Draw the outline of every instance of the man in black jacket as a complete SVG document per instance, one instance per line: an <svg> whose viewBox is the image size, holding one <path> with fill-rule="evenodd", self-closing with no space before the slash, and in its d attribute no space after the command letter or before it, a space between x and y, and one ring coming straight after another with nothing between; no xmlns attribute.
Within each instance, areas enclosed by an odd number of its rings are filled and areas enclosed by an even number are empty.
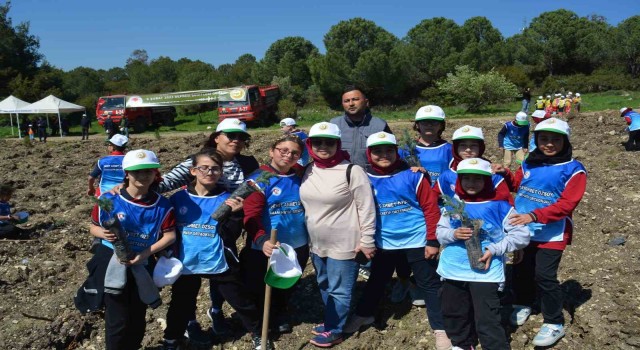
<svg viewBox="0 0 640 350"><path fill-rule="evenodd" d="M89 130L91 126L91 121L89 117L84 112L81 120L80 123L82 130L82 140L88 140L89 138Z"/></svg>

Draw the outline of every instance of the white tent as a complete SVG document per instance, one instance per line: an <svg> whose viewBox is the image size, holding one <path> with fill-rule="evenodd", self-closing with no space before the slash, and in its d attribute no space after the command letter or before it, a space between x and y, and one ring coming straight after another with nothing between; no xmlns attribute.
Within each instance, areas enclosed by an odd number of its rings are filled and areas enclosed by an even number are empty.
<svg viewBox="0 0 640 350"><path fill-rule="evenodd" d="M85 107L68 102L60 99L52 95L50 95L42 99L29 105L19 109L19 113L57 113L60 132L62 138L62 133L61 120L60 113L68 113L80 111L85 111Z"/></svg>
<svg viewBox="0 0 640 350"><path fill-rule="evenodd" d="M19 138L21 137L19 115L19 109L23 108L30 104L13 96L10 96L0 102L0 114L9 114L11 125L11 129L12 135L14 134L13 129L13 123L12 114L16 114L17 122L18 134Z"/></svg>

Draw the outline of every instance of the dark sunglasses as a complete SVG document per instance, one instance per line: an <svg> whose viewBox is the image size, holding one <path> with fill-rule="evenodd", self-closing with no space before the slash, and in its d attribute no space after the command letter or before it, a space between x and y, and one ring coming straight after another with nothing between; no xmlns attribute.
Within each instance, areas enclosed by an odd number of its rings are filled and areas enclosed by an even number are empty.
<svg viewBox="0 0 640 350"><path fill-rule="evenodd" d="M250 136L244 133L238 132L234 132L232 133L224 133L225 136L230 140L247 141L250 137Z"/></svg>
<svg viewBox="0 0 640 350"><path fill-rule="evenodd" d="M313 138L312 137L311 142L314 147L319 147L323 145L323 144L327 146L328 147L332 147L336 145L337 144L337 140L336 139L326 138Z"/></svg>

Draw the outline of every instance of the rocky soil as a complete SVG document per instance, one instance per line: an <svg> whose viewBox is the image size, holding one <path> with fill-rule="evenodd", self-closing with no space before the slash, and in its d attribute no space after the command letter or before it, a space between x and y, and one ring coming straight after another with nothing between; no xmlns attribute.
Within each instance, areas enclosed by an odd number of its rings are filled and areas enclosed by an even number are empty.
<svg viewBox="0 0 640 350"><path fill-rule="evenodd" d="M104 349L104 323L100 314L83 316L74 308L72 298L86 276L85 263L90 259L88 225L92 201L85 194L87 176L96 160L106 152L101 135L83 143L76 137L29 145L17 140L0 140L0 183L9 183L17 188L13 201L17 209L31 212L29 223L22 225L28 236L23 240L0 240L0 349ZM581 114L570 120L575 157L584 163L589 172L587 192L574 215L576 231L573 244L564 254L559 276L566 295L567 336L556 345L555 349L630 349L640 347L640 242L637 236L640 226L637 215L640 204L640 152L625 152L621 144L626 138L623 123L615 111ZM393 305L387 299L377 314L375 326L351 336L335 349L430 349L435 346L423 309L412 307L409 302ZM308 342L312 325L321 321L322 311L321 300L315 285L312 266L308 264L299 289L291 301L294 333L283 335L275 341L278 349L310 349ZM196 150L208 134L163 135L160 139L133 137L131 148L146 148L157 152L165 171ZM495 137L506 117L469 120L448 120L445 138L464 123L482 127L488 141L487 156L496 162L499 158ZM144 342L146 349L160 349L166 306L147 312L147 332ZM537 314L524 327L509 329L513 349L532 349L531 340L541 324L541 317ZM242 333L239 322L232 318L232 309L225 309L235 330L234 336L213 347L217 349L250 349L250 338ZM261 161L266 161L268 145L279 133L275 131L253 132L254 139L249 151ZM208 302L208 288L205 284L200 296L198 319L207 328L210 323L205 313ZM411 125L407 122L391 122L392 129L397 132ZM626 242L620 245L610 245L610 240L623 237ZM162 292L165 303L169 300L169 289Z"/></svg>

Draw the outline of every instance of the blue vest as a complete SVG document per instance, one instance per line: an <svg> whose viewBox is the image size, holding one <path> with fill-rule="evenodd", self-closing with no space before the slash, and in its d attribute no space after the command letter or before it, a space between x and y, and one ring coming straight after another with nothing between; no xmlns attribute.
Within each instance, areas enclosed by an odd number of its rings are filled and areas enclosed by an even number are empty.
<svg viewBox="0 0 640 350"><path fill-rule="evenodd" d="M113 195L109 193L105 193L99 197L109 199L113 202L113 211L109 213L99 209L99 221L101 224L112 217L112 215L116 215L120 221L123 229L127 234L127 240L132 251L139 253L156 242L159 238L162 224L171 210L171 203L164 197L159 194L157 200L153 205L146 206L131 202L119 195ZM101 244L113 249L113 244L103 239Z"/></svg>
<svg viewBox="0 0 640 350"><path fill-rule="evenodd" d="M125 178L125 173L122 167L122 162L125 155L111 155L100 158L98 162L98 166L101 171L99 187L100 189L100 193L105 193L107 192L117 185L122 184Z"/></svg>
<svg viewBox="0 0 640 350"><path fill-rule="evenodd" d="M277 230L277 241L287 244L294 248L297 248L308 244L308 234L305 222L305 214L304 209L301 203L299 191L301 182L301 178L295 174L274 176L269 179L269 184L257 183L264 192L266 202L262 215L262 224L268 235L273 227ZM255 180L264 170L260 170L253 173L249 178ZM252 242L252 248L258 250L263 249Z"/></svg>
<svg viewBox="0 0 640 350"><path fill-rule="evenodd" d="M492 282L499 283L505 281L504 270L505 256L494 256L492 257L489 269L480 271L471 269L469 262L464 240L458 240L451 244L446 245L441 255L437 271L439 275L446 279L474 282ZM466 202L465 211L471 219L479 219L483 220L480 234L481 244L483 251L489 244L500 242L505 236L503 228L505 220L508 220L508 216L512 208L507 201L489 201L485 202ZM459 218L449 217L451 227L455 229L461 227L461 222ZM443 215L446 215L446 207Z"/></svg>
<svg viewBox="0 0 640 350"><path fill-rule="evenodd" d="M547 165L531 165L524 162L522 163L523 178L515 199L515 207L518 213L528 213L536 209L547 207L557 202L565 188L568 181L575 175L579 173L586 173L584 166L579 162L575 160L559 164ZM565 228L565 224L567 220L563 219L545 224L539 223L533 223L527 224L531 233L531 241L546 242L551 242L562 241Z"/></svg>
<svg viewBox="0 0 640 350"><path fill-rule="evenodd" d="M179 258L183 264L183 274L217 274L225 272L229 268L224 256L224 246L221 238L217 231L217 221L211 218L211 214L229 197L229 193L224 191L221 195L204 197L191 194L185 189L174 194L170 199L176 213L176 229L179 235Z"/></svg>
<svg viewBox="0 0 640 350"><path fill-rule="evenodd" d="M303 147L302 154L297 163L301 165L302 166L304 166L309 163L309 155L308 151L306 147ZM291 134L298 136L303 142L308 138L307 134L302 131L297 131L299 132L294 132Z"/></svg>
<svg viewBox="0 0 640 350"><path fill-rule="evenodd" d="M426 219L417 198L418 187L424 176L419 172L414 173L409 169L392 175L380 176L368 174L373 187L376 204L376 227L375 240L377 248L390 249L425 248L427 242Z"/></svg>
<svg viewBox="0 0 640 350"><path fill-rule="evenodd" d="M438 180L438 184L441 194L448 196L453 198L455 194L455 187L458 175L457 176L457 172L451 169L446 169L440 176ZM495 189L505 180L502 176L494 174L491 179Z"/></svg>
<svg viewBox="0 0 640 350"><path fill-rule="evenodd" d="M11 213L11 207L9 203L7 202L0 202L0 216L9 216ZM10 220L6 220L4 221L0 220L0 225L3 225L11 223L10 222Z"/></svg>
<svg viewBox="0 0 640 350"><path fill-rule="evenodd" d="M529 130L528 126L514 126L512 121L505 123L507 131L503 141L503 145L506 150L518 150L524 148L524 137L528 134Z"/></svg>
<svg viewBox="0 0 640 350"><path fill-rule="evenodd" d="M640 113L633 111L629 112L624 116L631 118L631 123L629 126L629 131L633 131L638 130L640 129Z"/></svg>
<svg viewBox="0 0 640 350"><path fill-rule="evenodd" d="M416 146L416 155L418 156L420 163L427 171L430 177L432 188L438 179L441 173L450 168L453 159L452 150L452 144L448 143L445 143L439 146L433 147ZM399 152L402 159L409 155L409 152L405 149L399 149Z"/></svg>

